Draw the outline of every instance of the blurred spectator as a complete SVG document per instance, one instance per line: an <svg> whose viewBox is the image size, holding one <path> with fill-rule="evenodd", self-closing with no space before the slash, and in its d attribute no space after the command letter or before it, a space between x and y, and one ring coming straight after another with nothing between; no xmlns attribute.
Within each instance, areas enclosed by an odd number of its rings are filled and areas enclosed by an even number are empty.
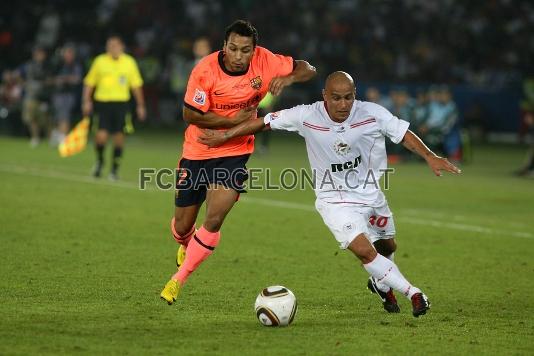
<svg viewBox="0 0 534 356"><path fill-rule="evenodd" d="M199 37L193 42L192 49L192 58L189 58L182 53L186 51L181 48L179 42L175 43L173 51L169 57L167 73L169 73L170 87L178 103L177 108L177 115L181 115L182 109L182 103L188 79L192 68L204 57L211 53L212 49L209 40L205 37Z"/></svg>
<svg viewBox="0 0 534 356"><path fill-rule="evenodd" d="M413 109L413 117L410 126L414 132L419 132L420 127L425 123L428 117L429 113L429 95L425 89L418 89L416 94L415 105Z"/></svg>
<svg viewBox="0 0 534 356"><path fill-rule="evenodd" d="M391 98L387 96L382 96L379 90L375 87L369 87L366 91L365 95L365 99L370 102L372 102L380 105L391 111L393 110L393 103Z"/></svg>
<svg viewBox="0 0 534 356"><path fill-rule="evenodd" d="M20 79L15 71L5 70L2 75L2 81L0 84L0 120L7 122L8 129L11 134L19 133L19 126L21 115L22 87L20 83Z"/></svg>
<svg viewBox="0 0 534 356"><path fill-rule="evenodd" d="M447 87L431 88L430 97L429 111L427 119L419 129L422 139L432 147L439 149L452 161L459 161L461 158L461 139L458 118L458 113L456 105L452 100L451 92Z"/></svg>
<svg viewBox="0 0 534 356"><path fill-rule="evenodd" d="M138 65L144 81L143 90L147 108L147 115L156 122L160 121L159 103L160 91L160 80L162 69L159 59L150 51L145 51L142 47L138 47L135 52Z"/></svg>
<svg viewBox="0 0 534 356"><path fill-rule="evenodd" d="M403 88L397 87L390 91L391 106L389 110L394 115L399 118L407 121L411 124L413 120L414 103L407 91ZM386 144L388 155L388 159L391 164L409 155L409 152L400 145L395 144L388 140L387 139Z"/></svg>
<svg viewBox="0 0 534 356"><path fill-rule="evenodd" d="M414 114L415 104L413 99L409 95L405 88L398 88L393 91L391 99L393 106L391 112L396 116L411 123L414 121Z"/></svg>
<svg viewBox="0 0 534 356"><path fill-rule="evenodd" d="M39 46L41 46L50 50L56 45L59 35L59 33L61 22L60 16L51 2L47 7L45 11L40 20L37 32L36 33L35 43Z"/></svg>
<svg viewBox="0 0 534 356"><path fill-rule="evenodd" d="M524 167L519 170L517 174L521 176L525 176L534 177L534 78L529 78L524 81L523 89L524 93L524 98L521 103L521 107L523 115L522 120L527 132L531 135L530 139L532 140L527 155L526 161Z"/></svg>
<svg viewBox="0 0 534 356"><path fill-rule="evenodd" d="M52 99L53 108L54 126L50 139L52 145L57 145L63 140L69 129L72 118L73 111L78 100L82 75L82 67L77 61L75 47L71 44L67 44L61 50L61 58L55 69L53 81L54 87Z"/></svg>
<svg viewBox="0 0 534 356"><path fill-rule="evenodd" d="M32 59L24 64L19 69L19 73L23 81L24 95L23 93L22 119L29 129L31 138L30 143L31 147L36 147L39 143L42 132L48 133L49 96L49 92L45 86L49 83L50 69L47 60L47 54L43 47L34 47L32 54Z"/></svg>

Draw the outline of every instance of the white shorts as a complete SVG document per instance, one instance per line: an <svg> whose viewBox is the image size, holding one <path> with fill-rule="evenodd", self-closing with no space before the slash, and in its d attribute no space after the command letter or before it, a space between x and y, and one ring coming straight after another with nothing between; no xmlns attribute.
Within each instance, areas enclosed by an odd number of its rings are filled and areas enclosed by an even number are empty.
<svg viewBox="0 0 534 356"><path fill-rule="evenodd" d="M364 233L367 238L373 243L380 239L386 239L393 238L395 234L395 228L393 215L384 197L377 206L370 206L358 204L338 203L330 203L317 199L315 205L317 210L332 233L340 245L340 248L345 249L359 234Z"/></svg>

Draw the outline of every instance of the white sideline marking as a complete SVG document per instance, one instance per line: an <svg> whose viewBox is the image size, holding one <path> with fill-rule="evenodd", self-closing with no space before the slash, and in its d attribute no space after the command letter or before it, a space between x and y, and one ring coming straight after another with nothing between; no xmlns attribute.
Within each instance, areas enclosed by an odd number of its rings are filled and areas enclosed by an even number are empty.
<svg viewBox="0 0 534 356"><path fill-rule="evenodd" d="M139 190L139 186L131 182L126 182L122 181L116 182L111 182L102 178L100 179L72 174L42 170L38 171L18 166L5 166L0 166L0 172L15 174L23 174L41 178L52 178L75 182ZM400 217L396 213L396 219L408 224L429 226L447 228L462 231L474 232L483 234L507 236L522 238L534 239L534 234L522 231L511 231L499 230L481 226L468 224L442 221L435 219L429 219L409 217ZM312 205L262 198L242 196L239 201L260 205L312 212L316 211ZM437 216L444 215L437 213L428 212L416 209L406 209L407 216L411 214ZM145 191L163 191L157 189L150 185Z"/></svg>

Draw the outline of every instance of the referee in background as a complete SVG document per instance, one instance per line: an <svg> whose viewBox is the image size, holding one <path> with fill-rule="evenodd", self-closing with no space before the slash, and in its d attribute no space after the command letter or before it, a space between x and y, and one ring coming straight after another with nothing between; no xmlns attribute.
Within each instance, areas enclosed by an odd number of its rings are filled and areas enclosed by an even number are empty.
<svg viewBox="0 0 534 356"><path fill-rule="evenodd" d="M104 163L104 150L110 133L112 134L114 147L110 179L118 180L118 170L125 140L124 129L126 122L126 116L129 112L130 88L133 93L136 101L136 113L139 120L144 121L146 117L146 110L142 88L143 82L135 59L129 55L124 53L124 43L119 36L113 35L107 38L106 47L106 53L101 54L95 58L84 80L84 87L82 97L82 111L85 118L93 112L93 97L94 99L94 111L98 118L98 128L95 138L95 144L97 159L92 175L97 178L101 177Z"/></svg>

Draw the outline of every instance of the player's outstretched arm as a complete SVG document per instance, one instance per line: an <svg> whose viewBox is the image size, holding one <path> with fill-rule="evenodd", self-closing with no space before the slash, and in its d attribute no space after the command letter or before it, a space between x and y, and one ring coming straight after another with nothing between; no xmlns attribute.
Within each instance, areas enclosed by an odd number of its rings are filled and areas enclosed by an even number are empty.
<svg viewBox="0 0 534 356"><path fill-rule="evenodd" d="M256 113L257 107L252 106L240 110L234 117L227 117L218 115L210 111L203 113L198 112L186 107L183 108L183 117L186 122L197 126L201 128L216 129L233 127L243 122L252 118Z"/></svg>
<svg viewBox="0 0 534 356"><path fill-rule="evenodd" d="M437 176L441 176L443 171L445 171L456 174L461 173L461 170L455 166L451 163L445 158L438 156L427 147L420 138L416 135L410 130L408 130L405 135L402 141L404 147L424 158L429 166L436 175Z"/></svg>
<svg viewBox="0 0 534 356"><path fill-rule="evenodd" d="M280 94L285 87L297 82L304 82L309 80L316 75L316 68L311 65L306 61L302 60L295 60L296 65L293 71L289 75L281 77L276 77L272 79L269 85L269 90L272 94L276 96Z"/></svg>
<svg viewBox="0 0 534 356"><path fill-rule="evenodd" d="M249 120L238 125L226 131L204 130L202 134L198 137L197 141L210 147L215 147L219 146L223 144L230 139L236 137L244 136L253 134L263 130L269 128L269 126L265 125L263 118L258 118L253 120Z"/></svg>

